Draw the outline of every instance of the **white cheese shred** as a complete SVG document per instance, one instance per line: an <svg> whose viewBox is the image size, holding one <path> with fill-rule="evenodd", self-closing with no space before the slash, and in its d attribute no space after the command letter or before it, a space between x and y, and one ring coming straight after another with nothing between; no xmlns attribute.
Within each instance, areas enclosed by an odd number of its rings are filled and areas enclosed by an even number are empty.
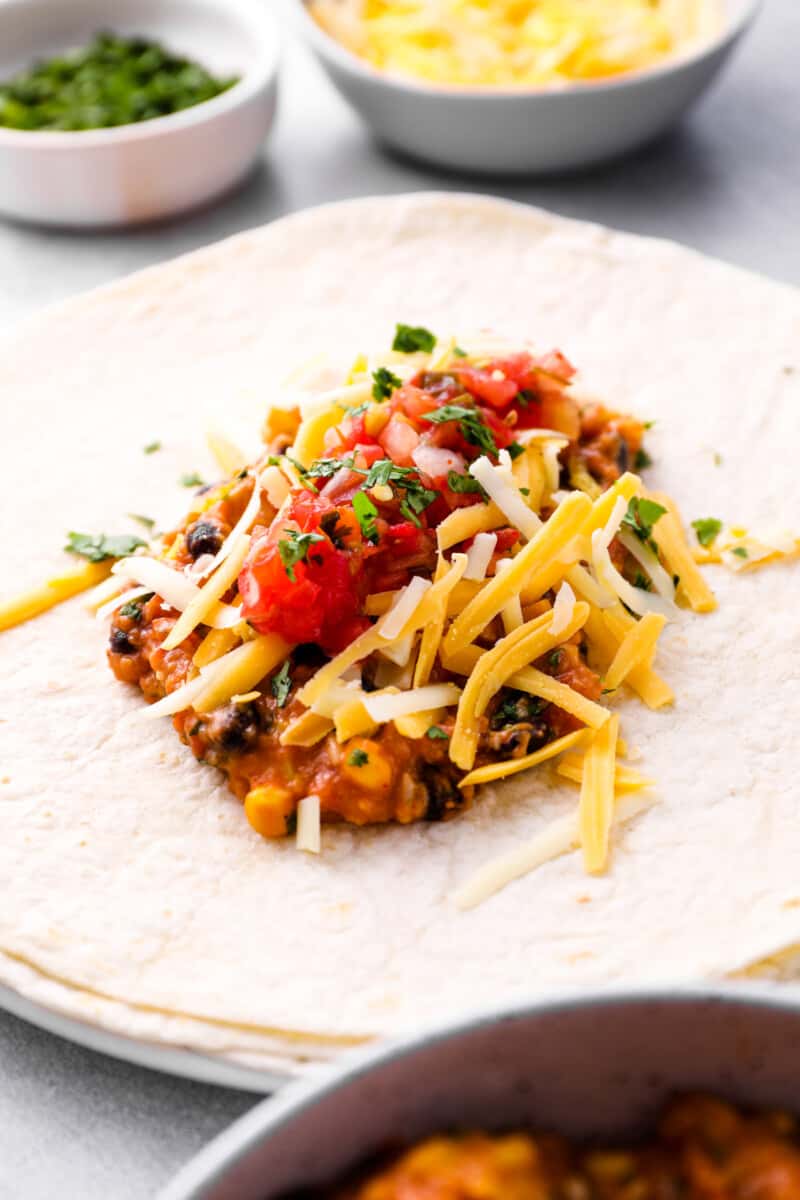
<svg viewBox="0 0 800 1200"><path fill-rule="evenodd" d="M321 849L321 818L320 799L318 795L310 794L299 801L297 812L296 845L298 850L313 854L318 855Z"/></svg>

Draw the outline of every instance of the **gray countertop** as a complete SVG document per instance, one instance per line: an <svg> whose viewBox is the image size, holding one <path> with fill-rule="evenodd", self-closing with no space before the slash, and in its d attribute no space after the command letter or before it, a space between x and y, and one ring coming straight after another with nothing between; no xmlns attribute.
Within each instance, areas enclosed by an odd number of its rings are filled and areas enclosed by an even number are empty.
<svg viewBox="0 0 800 1200"><path fill-rule="evenodd" d="M795 0L767 0L763 16L718 85L681 129L628 161L590 174L544 181L488 181L479 177L444 175L389 155L378 148L301 50L289 46L283 72L280 116L260 166L246 184L216 207L161 226L121 233L75 234L0 224L0 322L4 325L63 297L304 207L351 196L428 189L484 191L640 233L670 237L726 260L800 285L800 9ZM79 1048L0 1013L0 1198L48 1200L56 1196L121 1200L149 1197L190 1154L255 1102L252 1096L158 1075Z"/></svg>

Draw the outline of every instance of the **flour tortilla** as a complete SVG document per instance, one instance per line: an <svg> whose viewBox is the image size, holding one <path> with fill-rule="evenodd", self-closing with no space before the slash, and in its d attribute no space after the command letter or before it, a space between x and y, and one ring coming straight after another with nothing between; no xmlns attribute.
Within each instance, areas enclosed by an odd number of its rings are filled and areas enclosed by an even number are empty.
<svg viewBox="0 0 800 1200"><path fill-rule="evenodd" d="M105 633L75 601L0 637L0 979L47 1006L131 1035L263 1063L317 1061L354 1042L541 992L613 983L675 982L724 975L800 940L800 794L794 745L800 702L800 615L798 566L786 563L745 577L711 571L721 608L709 617L681 614L664 635L659 667L677 692L675 708L653 714L633 700L620 702L625 736L659 784L659 803L614 837L612 868L599 879L584 875L578 854L563 856L466 914L455 909L451 894L483 863L531 836L577 803L577 789L542 770L486 793L469 813L447 824L373 829L325 828L319 859L257 836L216 772L195 762L167 722L126 722L143 703L138 692L115 681L105 663ZM256 446L256 431L284 373L318 351L345 361L363 347L387 344L397 320L425 324L444 334L485 327L564 350L582 369L581 385L657 424L649 436L653 485L676 496L687 518L712 515L758 527L800 524L800 477L794 455L800 397L800 297L792 291L679 249L483 198L434 194L357 201L300 214L72 301L27 324L0 347L0 394L4 411L2 591L15 591L61 569L64 531L133 528L123 514L142 511L164 523L180 517L189 497L175 482L185 470L211 475L203 434L215 423ZM147 457L141 447L157 438L164 449Z"/></svg>

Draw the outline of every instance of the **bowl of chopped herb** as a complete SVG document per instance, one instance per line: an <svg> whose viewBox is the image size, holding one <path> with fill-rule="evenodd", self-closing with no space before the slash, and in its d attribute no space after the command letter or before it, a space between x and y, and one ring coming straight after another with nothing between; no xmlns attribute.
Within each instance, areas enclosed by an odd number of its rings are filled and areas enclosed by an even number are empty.
<svg viewBox="0 0 800 1200"><path fill-rule="evenodd" d="M165 218L207 202L233 187L253 167L275 115L279 35L268 7L253 0L116 0L111 16L104 0L8 0L0 6L0 213L18 219L59 226L120 226Z"/></svg>

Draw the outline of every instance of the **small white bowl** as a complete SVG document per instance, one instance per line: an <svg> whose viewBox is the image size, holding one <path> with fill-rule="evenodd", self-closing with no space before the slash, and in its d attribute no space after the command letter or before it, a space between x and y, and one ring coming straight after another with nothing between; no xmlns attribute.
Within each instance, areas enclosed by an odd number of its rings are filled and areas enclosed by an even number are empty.
<svg viewBox="0 0 800 1200"><path fill-rule="evenodd" d="M557 172L587 167L619 156L641 146L674 124L710 83L758 11L762 0L724 0L725 18L719 36L689 52L669 59L655 67L604 81L533 90L514 90L439 87L382 73L339 44L318 25L308 11L306 0L294 0L300 26L330 78L383 143L436 165L460 170L510 174Z"/></svg>
<svg viewBox="0 0 800 1200"><path fill-rule="evenodd" d="M0 212L18 219L52 225L74 226L119 226L163 218L206 202L232 187L251 168L272 123L276 104L279 35L267 5L253 0L114 0L113 6L103 0L8 0L0 5L0 79L5 79L37 60L85 45L101 29L124 35L140 34L201 63L218 76L239 75L239 81L222 95L175 114L129 125L77 132L21 131L0 126Z"/></svg>

